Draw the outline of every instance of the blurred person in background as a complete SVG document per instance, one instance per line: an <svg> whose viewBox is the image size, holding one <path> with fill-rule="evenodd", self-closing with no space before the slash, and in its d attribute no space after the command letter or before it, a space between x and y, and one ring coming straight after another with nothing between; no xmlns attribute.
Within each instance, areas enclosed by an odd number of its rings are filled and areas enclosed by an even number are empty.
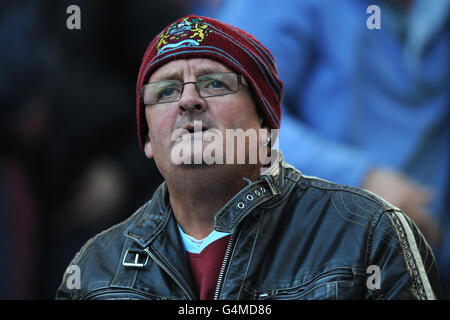
<svg viewBox="0 0 450 320"><path fill-rule="evenodd" d="M0 125L1 152L0 163L0 248L3 253L0 259L0 299L53 298L67 263L86 238L121 219L125 208L132 210L140 206L161 182L162 178L153 163L146 160L135 143L135 129L129 107L134 105L135 77L140 61L138 56L148 44L142 35L172 20L184 7L175 0L153 3L141 0L124 3L108 1L95 2L84 0L70 1L30 0L0 2L0 106L1 110ZM81 12L81 30L69 30L66 25L67 7L74 4L79 5Z"/></svg>
<svg viewBox="0 0 450 320"><path fill-rule="evenodd" d="M214 17L250 32L272 51L277 62L280 78L285 84L283 123L280 132L280 145L287 160L306 174L322 177L339 183L364 187L404 210L417 224L434 249L447 298L450 290L450 235L449 180L449 40L448 36L450 1L444 0L348 0L344 1L314 0L289 0L285 1L261 0L226 0ZM366 10L373 3L381 8L381 29L367 29L365 21L370 17Z"/></svg>
<svg viewBox="0 0 450 320"><path fill-rule="evenodd" d="M47 106L45 78L46 73L37 36L40 30L36 26L37 18L34 10L26 10L22 2L7 6L3 1L0 6L0 147L0 299L24 299L34 297L36 286L34 280L39 276L36 272L37 244L40 235L38 225L37 195L33 187L32 169L37 150L45 138Z"/></svg>

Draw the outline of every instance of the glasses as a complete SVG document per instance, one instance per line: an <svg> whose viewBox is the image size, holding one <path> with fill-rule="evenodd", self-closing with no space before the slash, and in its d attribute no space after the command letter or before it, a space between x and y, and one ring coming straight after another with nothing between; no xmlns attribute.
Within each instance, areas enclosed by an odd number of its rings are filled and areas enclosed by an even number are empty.
<svg viewBox="0 0 450 320"><path fill-rule="evenodd" d="M203 98L233 94L239 91L239 84L247 85L246 84L244 77L235 73L229 72L227 73L217 73L205 75L200 77L194 82L184 82L177 80L167 80L150 83L143 86L140 90L140 95L143 101L144 105L151 105L169 103L178 101L182 95L185 84L195 84L199 95Z"/></svg>

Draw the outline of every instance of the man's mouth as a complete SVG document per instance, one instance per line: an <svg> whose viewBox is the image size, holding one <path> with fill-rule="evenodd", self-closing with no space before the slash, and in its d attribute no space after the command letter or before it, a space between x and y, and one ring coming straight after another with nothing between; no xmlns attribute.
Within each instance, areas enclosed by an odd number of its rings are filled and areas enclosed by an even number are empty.
<svg viewBox="0 0 450 320"><path fill-rule="evenodd" d="M175 136L175 143L179 143L178 142L183 140L186 135L189 135L189 141L193 138L202 138L205 132L209 130L210 128L204 124L203 123L202 121L194 121L193 123L189 123L185 125L181 128L175 130L174 129L173 136Z"/></svg>
<svg viewBox="0 0 450 320"><path fill-rule="evenodd" d="M201 122L197 123L198 122L194 122L194 124L189 124L185 125L182 129L183 129L189 132L190 133L201 132L208 131L206 130L210 129Z"/></svg>

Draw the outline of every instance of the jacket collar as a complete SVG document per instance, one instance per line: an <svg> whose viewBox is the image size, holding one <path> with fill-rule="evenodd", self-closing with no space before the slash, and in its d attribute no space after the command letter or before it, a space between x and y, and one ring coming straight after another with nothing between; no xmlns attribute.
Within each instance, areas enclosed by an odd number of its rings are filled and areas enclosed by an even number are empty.
<svg viewBox="0 0 450 320"><path fill-rule="evenodd" d="M232 232L246 216L261 204L275 198L281 194L284 186L284 170L286 166L280 151L272 150L277 153L276 159L270 168L262 172L256 181L252 182L248 179L249 184L236 194L215 216L215 230L222 232ZM133 239L143 247L147 247L164 228L172 215L172 211L169 201L169 196L166 182L163 182L153 195L152 200L141 208L144 212L140 215L140 219L125 230L125 236Z"/></svg>

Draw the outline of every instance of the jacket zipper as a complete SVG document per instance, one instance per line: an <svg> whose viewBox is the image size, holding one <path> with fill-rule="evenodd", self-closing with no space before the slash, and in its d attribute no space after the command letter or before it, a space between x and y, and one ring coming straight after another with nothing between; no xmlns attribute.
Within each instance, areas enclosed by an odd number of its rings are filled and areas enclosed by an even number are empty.
<svg viewBox="0 0 450 320"><path fill-rule="evenodd" d="M185 295L187 296L189 300L194 300L194 299L189 292L190 291L186 289L182 283L163 262L162 262L147 248L143 249L166 273L173 279L182 290Z"/></svg>
<svg viewBox="0 0 450 320"><path fill-rule="evenodd" d="M223 279L228 262L232 247L233 247L235 238L237 233L237 230L235 230L230 237L225 253L224 259L221 267L219 275L215 292L213 300L218 300L222 284Z"/></svg>
<svg viewBox="0 0 450 320"><path fill-rule="evenodd" d="M353 278L353 272L340 269L342 270L331 270L308 281L302 285L298 287L296 291L287 292L282 289L274 290L270 292L266 292L258 295L258 298L262 300L270 299L274 296L282 297L287 298L293 298L302 296L315 288L309 288L309 286L314 283L324 284L319 282L320 281L325 278L333 276L345 276L345 280ZM336 281L335 279L331 281Z"/></svg>

